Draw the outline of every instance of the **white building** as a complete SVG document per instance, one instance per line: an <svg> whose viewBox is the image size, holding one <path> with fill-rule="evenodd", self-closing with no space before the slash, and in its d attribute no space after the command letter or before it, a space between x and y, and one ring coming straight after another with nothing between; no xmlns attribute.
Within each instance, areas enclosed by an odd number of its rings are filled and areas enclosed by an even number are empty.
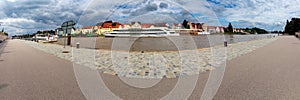
<svg viewBox="0 0 300 100"><path fill-rule="evenodd" d="M88 34L93 32L93 26L84 26L81 31L82 31L82 34Z"/></svg>

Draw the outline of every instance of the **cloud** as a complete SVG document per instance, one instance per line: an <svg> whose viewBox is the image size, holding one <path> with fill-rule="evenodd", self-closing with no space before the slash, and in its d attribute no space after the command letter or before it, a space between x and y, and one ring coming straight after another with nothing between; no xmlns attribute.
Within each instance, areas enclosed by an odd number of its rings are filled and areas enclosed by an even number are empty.
<svg viewBox="0 0 300 100"><path fill-rule="evenodd" d="M146 5L144 6L146 7L142 7L134 11L130 12L130 16L136 16L145 14L152 11L156 11L158 8L156 4L148 4Z"/></svg>
<svg viewBox="0 0 300 100"><path fill-rule="evenodd" d="M162 8L168 8L168 4L161 2L163 3L160 3L159 7Z"/></svg>
<svg viewBox="0 0 300 100"><path fill-rule="evenodd" d="M32 23L35 21L29 19L21 18L8 18L4 19L1 19L0 22L7 23L8 23L8 24L17 22L20 23L22 22L29 23L27 22Z"/></svg>
<svg viewBox="0 0 300 100"><path fill-rule="evenodd" d="M82 8L79 3L82 1L74 2L71 0L20 0L16 1L12 0L3 0L5 1L0 1L0 10L1 8L0 15L0 23L1 21L3 27L7 27L5 28L9 33L16 34L24 34L36 32L38 30L43 30L54 29L58 27L59 27L62 22L70 19L77 20L80 15L82 11ZM65 5L68 4L68 6Z"/></svg>
<svg viewBox="0 0 300 100"><path fill-rule="evenodd" d="M96 23L108 20L120 21L122 23L127 23L131 21L158 22L164 21L167 22L181 22L185 19L195 22L203 22L209 25L220 25L227 26L229 22L232 22L235 27L260 27L269 30L282 30L287 19L294 17L300 17L300 0L113 0L109 1L105 0L0 0L0 23L9 33L16 34L24 34L36 32L38 30L45 30L58 28L65 21L70 20L74 20L78 22L79 26L91 25L95 25Z"/></svg>
<svg viewBox="0 0 300 100"><path fill-rule="evenodd" d="M197 17L199 16L206 16L206 19L217 19L212 11L212 10L206 8L208 2L201 0L197 1L193 0L126 0L128 1L120 0L113 0L108 2L107 0L17 0L0 0L0 20L3 25L9 33L16 34L24 34L31 33L35 32L39 30L46 30L58 28L64 21L71 20L75 20L80 26L91 25L95 25L96 23L108 20L121 21L119 22L125 23L136 20L136 21L153 22L159 22L163 21L168 22L181 22L185 19L196 22L209 22L205 20L197 20L205 17ZM20 21L16 22L15 20L19 20L21 19L25 19L28 21ZM218 23L217 21L213 20L214 22Z"/></svg>
<svg viewBox="0 0 300 100"><path fill-rule="evenodd" d="M180 23L185 19L195 22L206 22L203 20L199 20L199 16L205 16L211 19L217 19L215 15L212 10L205 8L207 7L204 6L208 4L204 1L186 0L136 0L138 1L133 1L125 3L123 3L115 5L112 11L107 18L107 19L119 21L125 23L129 23L134 20L142 22L167 22L171 23L173 22ZM213 22L217 24L218 24L218 22L214 20Z"/></svg>
<svg viewBox="0 0 300 100"><path fill-rule="evenodd" d="M224 18L228 21L231 22L235 22L237 23L243 21L247 21L248 23L249 24L253 24L258 26L256 27L261 27L270 30L282 30L285 24L286 20L291 18L294 17L300 17L299 15L300 10L299 8L300 0L208 0L213 9L218 15L219 16ZM225 6L228 5L236 5L231 7L227 8Z"/></svg>

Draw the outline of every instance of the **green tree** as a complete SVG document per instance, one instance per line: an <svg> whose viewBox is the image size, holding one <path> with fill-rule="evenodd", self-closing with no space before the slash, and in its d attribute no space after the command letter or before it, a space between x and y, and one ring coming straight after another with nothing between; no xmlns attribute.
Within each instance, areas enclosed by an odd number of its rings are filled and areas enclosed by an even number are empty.
<svg viewBox="0 0 300 100"><path fill-rule="evenodd" d="M295 32L299 32L300 30L300 18L292 18L291 21L289 21L287 20L284 32L290 34L291 35L295 35Z"/></svg>
<svg viewBox="0 0 300 100"><path fill-rule="evenodd" d="M231 23L229 23L228 28L228 32L234 33L233 32L233 27Z"/></svg>
<svg viewBox="0 0 300 100"><path fill-rule="evenodd" d="M187 20L184 20L182 24L184 28L189 29L188 22Z"/></svg>
<svg viewBox="0 0 300 100"><path fill-rule="evenodd" d="M54 35L55 33L55 31L54 30L50 30L49 33L49 34Z"/></svg>
<svg viewBox="0 0 300 100"><path fill-rule="evenodd" d="M35 32L38 34L42 34L44 32L40 31Z"/></svg>
<svg viewBox="0 0 300 100"><path fill-rule="evenodd" d="M253 32L259 34L265 34L269 32L267 31L266 30L255 27L256 28L252 28Z"/></svg>
<svg viewBox="0 0 300 100"><path fill-rule="evenodd" d="M288 33L289 28L291 28L289 26L290 24L288 19L286 22L286 24L284 32Z"/></svg>
<svg viewBox="0 0 300 100"><path fill-rule="evenodd" d="M117 24L115 21L113 24L112 22L112 26L116 26Z"/></svg>

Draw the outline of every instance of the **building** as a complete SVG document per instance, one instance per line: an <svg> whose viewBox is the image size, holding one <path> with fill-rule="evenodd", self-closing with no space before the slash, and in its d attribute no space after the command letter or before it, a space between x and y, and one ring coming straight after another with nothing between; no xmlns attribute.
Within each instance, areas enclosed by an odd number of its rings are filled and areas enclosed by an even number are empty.
<svg viewBox="0 0 300 100"><path fill-rule="evenodd" d="M239 28L235 28L234 27L233 32L237 32L244 33L243 29Z"/></svg>
<svg viewBox="0 0 300 100"><path fill-rule="evenodd" d="M218 26L208 26L208 32L213 33L224 33L225 32L224 27Z"/></svg>
<svg viewBox="0 0 300 100"><path fill-rule="evenodd" d="M124 24L124 27L122 28L128 28L126 29L131 28L131 25L129 24Z"/></svg>
<svg viewBox="0 0 300 100"><path fill-rule="evenodd" d="M211 33L217 33L216 27L214 26L208 26L208 32Z"/></svg>
<svg viewBox="0 0 300 100"><path fill-rule="evenodd" d="M156 27L152 24L141 24L141 28L153 28Z"/></svg>
<svg viewBox="0 0 300 100"><path fill-rule="evenodd" d="M55 34L59 35L63 35L64 33L63 34L63 29L62 28L58 28L56 29L55 30Z"/></svg>
<svg viewBox="0 0 300 100"><path fill-rule="evenodd" d="M218 27L220 28L220 32L223 33L225 33L225 27Z"/></svg>
<svg viewBox="0 0 300 100"><path fill-rule="evenodd" d="M156 28L169 28L170 25L167 23L161 22L159 23L155 23L152 25Z"/></svg>
<svg viewBox="0 0 300 100"><path fill-rule="evenodd" d="M216 26L215 27L216 33L221 33L220 27Z"/></svg>
<svg viewBox="0 0 300 100"><path fill-rule="evenodd" d="M82 26L81 33L84 34L91 34L93 31L93 26L84 26L83 28Z"/></svg>
<svg viewBox="0 0 300 100"><path fill-rule="evenodd" d="M131 25L130 29L131 28L142 28L141 23L139 22L132 22Z"/></svg>
<svg viewBox="0 0 300 100"><path fill-rule="evenodd" d="M93 32L91 33L96 34L101 34L100 28L101 30L101 25L95 25L97 26L93 26Z"/></svg>
<svg viewBox="0 0 300 100"><path fill-rule="evenodd" d="M6 35L8 34L5 34L4 27L1 32L0 30L0 43L3 41L8 37Z"/></svg>
<svg viewBox="0 0 300 100"><path fill-rule="evenodd" d="M114 30L122 28L124 28L124 25L119 23L120 22L105 21L107 22L105 22L100 26L98 26L98 30L99 28L98 33L99 34L103 34L111 32Z"/></svg>
<svg viewBox="0 0 300 100"><path fill-rule="evenodd" d="M170 27L173 29L182 29L182 24L172 23L174 24Z"/></svg>
<svg viewBox="0 0 300 100"><path fill-rule="evenodd" d="M203 32L208 32L208 28L207 24L203 23L201 25Z"/></svg>

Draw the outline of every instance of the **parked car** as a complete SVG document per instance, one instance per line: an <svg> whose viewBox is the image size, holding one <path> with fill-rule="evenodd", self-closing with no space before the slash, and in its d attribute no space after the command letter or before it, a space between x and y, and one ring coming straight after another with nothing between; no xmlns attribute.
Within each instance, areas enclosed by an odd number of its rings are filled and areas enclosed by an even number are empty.
<svg viewBox="0 0 300 100"><path fill-rule="evenodd" d="M57 41L57 37L54 35L38 34L36 34L33 38L32 36L32 41L39 41L50 42Z"/></svg>

